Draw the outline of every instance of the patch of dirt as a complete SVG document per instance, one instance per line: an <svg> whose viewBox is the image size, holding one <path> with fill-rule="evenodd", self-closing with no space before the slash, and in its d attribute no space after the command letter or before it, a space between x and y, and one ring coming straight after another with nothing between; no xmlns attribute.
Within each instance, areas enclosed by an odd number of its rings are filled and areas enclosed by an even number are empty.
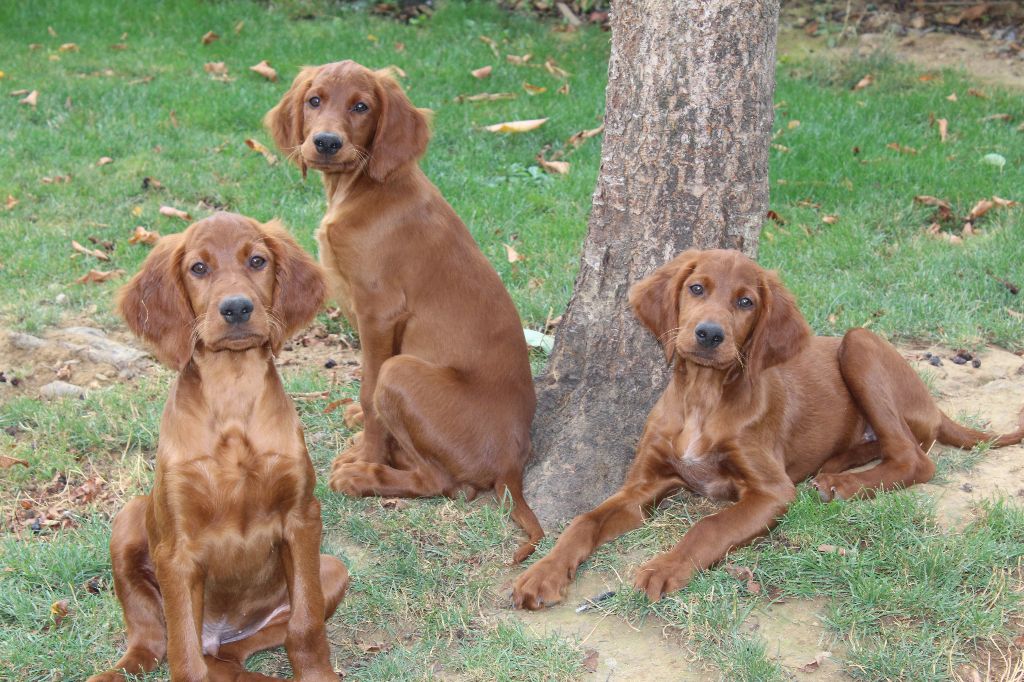
<svg viewBox="0 0 1024 682"><path fill-rule="evenodd" d="M767 655L776 660L796 679L828 681L848 680L853 679L843 671L840 661L846 657L847 647L828 631L823 615L826 604L825 598L808 600L781 600L766 605L753 612L743 624L765 641Z"/></svg>
<svg viewBox="0 0 1024 682"><path fill-rule="evenodd" d="M593 571L586 571L570 586L565 600L553 607L535 612L515 610L507 615L524 623L533 635L541 637L553 634L577 642L583 651L594 650L598 653L595 679L613 681L643 680L647 682L701 682L710 678L711 672L704 669L675 633L656 618L650 618L643 625L633 626L616 617L592 609L577 613L576 609L587 600L606 592L624 588L616 578Z"/></svg>
<svg viewBox="0 0 1024 682"><path fill-rule="evenodd" d="M961 69L981 83L1024 90L1024 5L1012 2L992 2L973 5L952 2L906 3L809 3L798 0L786 3L781 14L778 41L780 55L795 57L811 56L829 59L847 59L852 56L865 56L881 51L926 70L948 68Z"/></svg>
<svg viewBox="0 0 1024 682"><path fill-rule="evenodd" d="M956 354L949 349L930 348L905 350L904 355L919 372L932 376L933 393L941 409L955 419L960 412L988 421L987 429L995 433L1005 433L1015 429L1024 400L1024 357L996 348L987 348L977 356L982 362L978 369L969 364L958 365L949 360ZM1024 506L1024 444L989 450L971 469L950 473L946 482L924 484L921 489L936 498L940 524L950 528L960 528L969 523L979 502L994 497L1005 497L1010 503ZM934 367L923 355L928 352L940 357L942 364ZM941 459L947 449L936 447L931 454L934 459Z"/></svg>

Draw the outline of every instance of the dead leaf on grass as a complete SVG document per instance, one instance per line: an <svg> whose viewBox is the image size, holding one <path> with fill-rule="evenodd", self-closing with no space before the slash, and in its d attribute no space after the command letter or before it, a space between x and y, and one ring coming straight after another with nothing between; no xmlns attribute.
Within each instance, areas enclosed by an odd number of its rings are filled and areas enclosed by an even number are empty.
<svg viewBox="0 0 1024 682"><path fill-rule="evenodd" d="M70 42L69 43L65 43L59 46L58 51L61 52L75 52L79 51L79 47L76 43Z"/></svg>
<svg viewBox="0 0 1024 682"><path fill-rule="evenodd" d="M125 43L118 43L110 45L110 49L116 51L123 51L129 49L129 46Z"/></svg>
<svg viewBox="0 0 1024 682"><path fill-rule="evenodd" d="M588 649L585 653L584 657L581 663L583 669L590 673L596 673L598 669L599 652L594 649Z"/></svg>
<svg viewBox="0 0 1024 682"><path fill-rule="evenodd" d="M74 251L90 256L91 256L103 261L109 261L110 259L108 255L102 251L85 247L73 239L71 245Z"/></svg>
<svg viewBox="0 0 1024 682"><path fill-rule="evenodd" d="M5 209L9 211L15 207L20 201L13 196L9 194L7 197L5 205Z"/></svg>
<svg viewBox="0 0 1024 682"><path fill-rule="evenodd" d="M951 205L945 200L933 196L925 195L918 195L914 197L914 201L921 204L934 206L947 209L951 209Z"/></svg>
<svg viewBox="0 0 1024 682"><path fill-rule="evenodd" d="M983 216L991 209L996 206L995 202L984 199L977 202L971 210L967 217L967 221L973 221Z"/></svg>
<svg viewBox="0 0 1024 682"><path fill-rule="evenodd" d="M758 582L754 580L753 572L749 567L736 565L728 562L724 567L727 572L733 577L739 580L745 581L747 590L753 594L759 594L761 591L761 586Z"/></svg>
<svg viewBox="0 0 1024 682"><path fill-rule="evenodd" d="M567 80L561 87L557 89L558 94L564 95L568 95L570 91L570 86Z"/></svg>
<svg viewBox="0 0 1024 682"><path fill-rule="evenodd" d="M870 86L874 83L874 78L872 74L867 74L859 80L852 88L853 91L858 91L866 88Z"/></svg>
<svg viewBox="0 0 1024 682"><path fill-rule="evenodd" d="M208 45L219 39L220 37L215 31L209 31L203 35L200 42L204 45Z"/></svg>
<svg viewBox="0 0 1024 682"><path fill-rule="evenodd" d="M56 629L60 627L64 619L69 616L68 602L67 598L53 603L50 608L50 614L54 629Z"/></svg>
<svg viewBox="0 0 1024 682"><path fill-rule="evenodd" d="M460 95L455 98L455 103L470 102L495 101L506 100L512 100L518 98L515 93L504 92L500 93L483 93L472 95Z"/></svg>
<svg viewBox="0 0 1024 682"><path fill-rule="evenodd" d="M21 97L27 95L30 91L26 89L19 89L10 92L9 95L11 97Z"/></svg>
<svg viewBox="0 0 1024 682"><path fill-rule="evenodd" d="M81 284L103 282L120 277L124 274L124 270L118 269L111 271L104 271L92 269L88 273L76 279L76 283Z"/></svg>
<svg viewBox="0 0 1024 682"><path fill-rule="evenodd" d="M506 255L509 263L513 263L525 260L525 257L518 253L516 249L510 245L505 242L503 245L506 251Z"/></svg>
<svg viewBox="0 0 1024 682"><path fill-rule="evenodd" d="M475 78L480 79L484 79L490 76L494 67L487 65L487 66L481 67L471 71L471 73Z"/></svg>
<svg viewBox="0 0 1024 682"><path fill-rule="evenodd" d="M558 66L554 60L550 57L545 60L544 67L550 74L558 78L568 78L570 74L566 71Z"/></svg>
<svg viewBox="0 0 1024 682"><path fill-rule="evenodd" d="M40 179L41 184L64 184L69 183L72 179L70 175L57 175L55 176L45 176Z"/></svg>
<svg viewBox="0 0 1024 682"><path fill-rule="evenodd" d="M159 212L162 216L177 218L187 221L193 220L189 213L169 206L160 206Z"/></svg>
<svg viewBox="0 0 1024 682"><path fill-rule="evenodd" d="M481 41L488 45L495 57L500 57L500 55L497 43L492 39L486 36L482 35L478 37Z"/></svg>
<svg viewBox="0 0 1024 682"><path fill-rule="evenodd" d="M981 120L983 122L994 121L998 120L999 121L1008 122L1012 121L1012 115L1005 113L999 113L983 117Z"/></svg>
<svg viewBox="0 0 1024 682"><path fill-rule="evenodd" d="M256 140L246 139L244 142L249 148L263 155L269 165L273 165L277 163L278 159L269 149Z"/></svg>
<svg viewBox="0 0 1024 682"><path fill-rule="evenodd" d="M338 407L352 403L353 399L349 397L345 397L331 402L326 405L323 410L323 414L329 414L335 411Z"/></svg>
<svg viewBox="0 0 1024 682"><path fill-rule="evenodd" d="M20 104L30 106L36 109L39 94L37 90L32 90L29 94L19 101Z"/></svg>
<svg viewBox="0 0 1024 682"><path fill-rule="evenodd" d="M532 54L528 53L524 55L506 55L506 61L512 64L517 65L525 65L532 58Z"/></svg>
<svg viewBox="0 0 1024 682"><path fill-rule="evenodd" d="M957 102L958 98L955 92L952 93L946 97L947 100L953 102Z"/></svg>
<svg viewBox="0 0 1024 682"><path fill-rule="evenodd" d="M136 226L132 234L128 240L128 244L146 244L150 245L154 244L159 240L160 236L158 232L148 230L142 226Z"/></svg>
<svg viewBox="0 0 1024 682"><path fill-rule="evenodd" d="M594 129L580 131L574 134L567 140L567 144L577 148L581 146L585 140L601 134L604 130L604 124Z"/></svg>
<svg viewBox="0 0 1024 682"><path fill-rule="evenodd" d="M273 82L277 82L278 76L276 70L272 68L266 60L264 60L253 66L248 68L267 79Z"/></svg>
<svg viewBox="0 0 1024 682"><path fill-rule="evenodd" d="M0 455L0 469L6 469L16 465L20 465L26 468L30 468L27 461L5 455Z"/></svg>
<svg viewBox="0 0 1024 682"><path fill-rule="evenodd" d="M241 33L245 25L245 20L241 20L236 23L233 30L236 35Z"/></svg>
<svg viewBox="0 0 1024 682"><path fill-rule="evenodd" d="M536 159L543 169L548 172L554 174L565 175L569 173L570 167L570 163L563 161L553 160L549 161L543 158L543 154L537 154Z"/></svg>
<svg viewBox="0 0 1024 682"><path fill-rule="evenodd" d="M409 501L399 498L383 498L380 503L382 508L389 509L400 510L408 508L410 505Z"/></svg>
<svg viewBox="0 0 1024 682"><path fill-rule="evenodd" d="M1003 199L997 196L993 196L992 200L995 205L1003 208L1007 208L1016 207L1019 203L1016 201Z"/></svg>
<svg viewBox="0 0 1024 682"><path fill-rule="evenodd" d="M99 159L96 164L98 167L107 165L113 163L113 158L104 156Z"/></svg>
<svg viewBox="0 0 1024 682"><path fill-rule="evenodd" d="M896 142L892 142L886 145L887 149L891 149L903 154L907 154L916 155L918 152L918 150L912 147L901 145Z"/></svg>
<svg viewBox="0 0 1024 682"><path fill-rule="evenodd" d="M836 224L839 220L838 216L834 215L824 215L821 220L825 223L831 225Z"/></svg>
<svg viewBox="0 0 1024 682"><path fill-rule="evenodd" d="M210 62L205 64L204 65L204 71L210 75L212 79L221 82L232 82L234 79L228 76L228 70L225 62Z"/></svg>
<svg viewBox="0 0 1024 682"><path fill-rule="evenodd" d="M535 130L548 121L548 118L540 118L542 119L523 120L499 123L484 127L485 131L500 133L520 133Z"/></svg>
<svg viewBox="0 0 1024 682"><path fill-rule="evenodd" d="M844 548L829 544L822 544L817 547L817 550L822 553L830 553L837 554L840 556L844 556L847 554L847 550Z"/></svg>
<svg viewBox="0 0 1024 682"><path fill-rule="evenodd" d="M940 138L940 142L944 143L948 137L948 122L946 118L937 119L938 130Z"/></svg>
<svg viewBox="0 0 1024 682"><path fill-rule="evenodd" d="M967 92L970 95L982 99L988 99L989 97L985 92L979 89L975 88L969 88Z"/></svg>
<svg viewBox="0 0 1024 682"><path fill-rule="evenodd" d="M533 85L529 83L524 81L522 84L523 89L531 96L541 94L547 91L547 87Z"/></svg>

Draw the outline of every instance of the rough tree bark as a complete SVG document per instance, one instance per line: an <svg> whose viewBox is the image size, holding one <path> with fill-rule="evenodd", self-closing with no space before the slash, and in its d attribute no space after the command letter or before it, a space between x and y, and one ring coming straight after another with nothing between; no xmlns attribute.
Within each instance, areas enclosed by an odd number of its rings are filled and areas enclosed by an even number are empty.
<svg viewBox="0 0 1024 682"><path fill-rule="evenodd" d="M612 2L612 47L609 65L602 163L574 293L560 324L546 373L537 380L538 406L533 432L535 456L526 478L527 497L543 523L549 528L595 506L621 485L647 414L667 381L668 369L653 337L634 320L627 303L628 287L686 248L730 247L756 257L759 232L768 207L768 154L772 124L776 36L779 0L620 0Z"/></svg>

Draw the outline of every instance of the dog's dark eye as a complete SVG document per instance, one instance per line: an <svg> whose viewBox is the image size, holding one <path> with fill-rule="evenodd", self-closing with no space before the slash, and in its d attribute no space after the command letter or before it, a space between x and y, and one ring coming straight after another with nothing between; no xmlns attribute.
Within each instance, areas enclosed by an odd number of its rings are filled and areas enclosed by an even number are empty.
<svg viewBox="0 0 1024 682"><path fill-rule="evenodd" d="M309 105L314 108L318 108L321 102L320 98L316 96L312 96L308 101Z"/></svg>
<svg viewBox="0 0 1024 682"><path fill-rule="evenodd" d="M249 260L249 265L252 269L256 270L260 270L265 266L267 262L265 258L258 255L253 255Z"/></svg>
<svg viewBox="0 0 1024 682"><path fill-rule="evenodd" d="M196 262L190 267L190 271L194 274L198 276L202 276L208 273L209 268L205 263L201 262Z"/></svg>
<svg viewBox="0 0 1024 682"><path fill-rule="evenodd" d="M691 284L689 289L693 295L698 296L702 295L704 293L704 289L703 285L699 284Z"/></svg>
<svg viewBox="0 0 1024 682"><path fill-rule="evenodd" d="M363 102L358 102L353 106L351 110L356 113L363 113L369 110L369 107Z"/></svg>
<svg viewBox="0 0 1024 682"><path fill-rule="evenodd" d="M737 307L744 309L748 309L753 307L753 301L748 297L742 297L737 300Z"/></svg>

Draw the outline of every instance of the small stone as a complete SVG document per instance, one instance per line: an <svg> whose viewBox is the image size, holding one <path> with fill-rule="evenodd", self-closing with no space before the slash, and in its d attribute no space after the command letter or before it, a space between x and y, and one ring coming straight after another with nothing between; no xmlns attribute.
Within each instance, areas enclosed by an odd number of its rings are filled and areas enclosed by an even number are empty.
<svg viewBox="0 0 1024 682"><path fill-rule="evenodd" d="M980 368L981 364L981 360L977 358L974 358L971 363L973 368Z"/></svg>
<svg viewBox="0 0 1024 682"><path fill-rule="evenodd" d="M969 493L973 491L973 485L969 483L966 482L961 485L961 490L965 492Z"/></svg>
<svg viewBox="0 0 1024 682"><path fill-rule="evenodd" d="M38 533L42 531L42 526L40 518L36 517L30 527L32 531Z"/></svg>
<svg viewBox="0 0 1024 682"><path fill-rule="evenodd" d="M338 363L334 360L333 359L329 359L324 363L324 367L328 369L332 369L333 367L337 366Z"/></svg>
<svg viewBox="0 0 1024 682"><path fill-rule="evenodd" d="M69 396L82 397L86 391L82 387L63 381L58 380L49 383L43 386L39 390L40 396L46 398L55 398Z"/></svg>
<svg viewBox="0 0 1024 682"><path fill-rule="evenodd" d="M958 354L952 357L951 359L953 363L958 365L962 365L966 364L967 360L963 356Z"/></svg>
<svg viewBox="0 0 1024 682"><path fill-rule="evenodd" d="M933 356L931 352L927 352L924 354L924 358L927 359L931 359Z"/></svg>
<svg viewBox="0 0 1024 682"><path fill-rule="evenodd" d="M932 355L929 359L929 363L934 366L941 366L942 362L938 355Z"/></svg>
<svg viewBox="0 0 1024 682"><path fill-rule="evenodd" d="M55 301L56 305L65 305L68 300L67 294L61 293L56 296Z"/></svg>

